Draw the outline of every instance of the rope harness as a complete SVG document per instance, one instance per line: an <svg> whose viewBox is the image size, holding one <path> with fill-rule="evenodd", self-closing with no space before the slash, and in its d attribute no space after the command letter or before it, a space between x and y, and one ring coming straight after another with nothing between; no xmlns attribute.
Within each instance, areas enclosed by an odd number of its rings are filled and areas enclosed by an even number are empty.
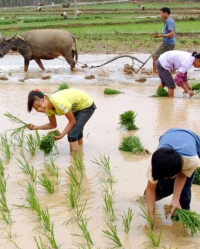
<svg viewBox="0 0 200 249"><path fill-rule="evenodd" d="M136 72L136 74L140 71L149 60L152 56L151 54L145 62L143 62L136 57L134 56L128 55L124 54L126 55L120 55L113 58L109 60L102 64L98 65L89 65L85 63L76 62L78 63L75 63L81 65L82 68L89 68L89 69L101 67L114 61L121 58L126 57L132 59L132 67L134 64L134 60L135 60L142 64ZM31 46L32 51L36 48L38 48L38 51L43 54L52 57L53 60L54 58L55 57L48 55L53 53L55 53L51 51L43 52L39 46L33 43L28 41L23 37L19 35L17 35L17 39L18 38L23 41L27 43ZM60 58L55 58L62 61L66 61L64 59ZM104 58L104 60L92 61L95 62L105 61L105 59Z"/></svg>

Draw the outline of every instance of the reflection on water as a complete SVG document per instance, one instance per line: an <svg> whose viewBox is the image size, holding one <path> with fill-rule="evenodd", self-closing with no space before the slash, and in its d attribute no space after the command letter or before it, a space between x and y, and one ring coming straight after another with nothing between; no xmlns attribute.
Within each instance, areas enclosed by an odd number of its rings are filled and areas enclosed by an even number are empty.
<svg viewBox="0 0 200 249"><path fill-rule="evenodd" d="M147 181L145 176L151 155L134 155L117 150L123 136L130 135L139 135L145 148L152 152L156 149L159 136L168 129L172 127L188 128L199 134L200 112L199 99L176 98L172 99L164 98L154 98L148 97L154 94L155 87L136 87L119 85L115 88L125 93L115 96L103 96L104 87L80 85L76 87L86 91L94 98L97 109L85 128L83 150L85 170L82 198L88 200L87 216L90 217L88 227L96 248L107 249L109 246L101 231L107 227L103 209L102 190L99 178L99 168L90 161L98 157L100 153L110 157L110 161L112 172L116 180L114 187L115 193L115 210L118 217L117 224L119 236L127 249L138 248L149 248L148 240L145 235L144 226L145 222L141 215L138 200L143 194ZM65 195L69 184L69 180L65 172L72 163L69 153L67 138L57 142L59 154L54 156L59 169L60 184L57 192L51 195L47 194L43 188L37 186L37 195L43 209L48 205L51 218L55 225L55 239L65 249L76 248L74 244L76 240L71 234L80 232L75 224L66 225L62 223L70 218L72 214L68 207L67 199ZM13 227L14 241L23 249L37 248L32 237L38 236L37 223L34 212L29 209L19 208L13 205L26 205L23 185L28 181L28 177L23 174L16 162L19 151L16 147L16 151L12 151L12 159L9 164L5 165L7 175L9 175L7 187L7 197L9 205L12 209ZM0 93L1 103L0 107L1 125L0 130L1 134L14 126L2 114L8 111L29 123L36 123L41 124L47 121L46 115L34 112L29 115L26 110L27 93L35 87L40 87L44 92L51 93L57 89L57 85L45 86L35 85L3 86ZM161 242L162 246L177 248L192 249L200 247L200 242L198 238L191 238L183 232L182 226L164 218L163 205L169 202L171 198L167 198L157 203L157 216L163 233ZM119 114L132 109L137 113L136 124L139 129L135 131L126 131L119 126ZM133 222L129 235L125 235L120 217L130 206L133 210L134 214ZM28 158L39 174L44 171L44 155L39 151L34 158ZM9 243L3 222L0 222L0 239L1 249L14 248L13 244ZM193 186L192 209L200 213L200 186ZM66 123L66 117L58 117L58 129L62 130ZM45 130L39 133L44 134Z"/></svg>

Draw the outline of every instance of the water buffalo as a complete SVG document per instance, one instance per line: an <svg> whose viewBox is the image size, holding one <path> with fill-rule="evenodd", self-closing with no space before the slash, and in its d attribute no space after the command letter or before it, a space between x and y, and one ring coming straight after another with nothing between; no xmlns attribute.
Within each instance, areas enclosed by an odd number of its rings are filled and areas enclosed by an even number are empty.
<svg viewBox="0 0 200 249"><path fill-rule="evenodd" d="M45 70L43 65L40 59L49 60L59 57L61 54L69 64L72 71L75 66L75 59L77 62L78 55L76 45L76 40L74 36L70 33L66 31L62 30L45 29L43 30L31 30L22 34L19 36L14 35L9 38L0 38L0 55L1 59L9 50L18 51L24 58L24 69L25 73L28 69L30 59L31 60L35 60L36 62L42 70ZM72 48L74 44L74 50Z"/></svg>

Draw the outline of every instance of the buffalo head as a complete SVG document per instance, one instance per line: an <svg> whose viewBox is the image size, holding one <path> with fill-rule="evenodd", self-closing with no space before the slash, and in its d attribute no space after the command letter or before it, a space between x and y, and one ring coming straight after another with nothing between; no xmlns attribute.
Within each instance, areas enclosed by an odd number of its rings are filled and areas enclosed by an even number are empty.
<svg viewBox="0 0 200 249"><path fill-rule="evenodd" d="M8 53L8 52L13 46L13 41L16 35L16 33L12 36L7 38L5 37L1 37L0 40L0 58L3 58L4 55Z"/></svg>

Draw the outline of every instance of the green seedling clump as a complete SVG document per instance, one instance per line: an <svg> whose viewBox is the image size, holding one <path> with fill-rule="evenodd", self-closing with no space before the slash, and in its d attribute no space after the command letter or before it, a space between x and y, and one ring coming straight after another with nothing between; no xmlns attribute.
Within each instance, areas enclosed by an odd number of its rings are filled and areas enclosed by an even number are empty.
<svg viewBox="0 0 200 249"><path fill-rule="evenodd" d="M133 123L135 123L136 113L134 111L130 110L128 111L127 111L124 113L120 114L120 124L121 126L126 128L128 130L134 130L138 129L136 125Z"/></svg>
<svg viewBox="0 0 200 249"><path fill-rule="evenodd" d="M69 88L68 84L64 83L63 83L59 85L58 90L58 91L62 90L69 89Z"/></svg>
<svg viewBox="0 0 200 249"><path fill-rule="evenodd" d="M185 231L190 233L192 237L193 236L196 234L199 234L200 230L200 214L193 212L189 210L180 209L176 209L174 213L173 220L182 223ZM164 207L166 217L167 217L171 210L172 206L166 205Z"/></svg>
<svg viewBox="0 0 200 249"><path fill-rule="evenodd" d="M200 185L200 167L198 167L195 173L195 178L194 176L193 184Z"/></svg>
<svg viewBox="0 0 200 249"><path fill-rule="evenodd" d="M106 88L104 90L104 94L106 95L110 95L119 94L123 92L113 89L107 88Z"/></svg>
<svg viewBox="0 0 200 249"><path fill-rule="evenodd" d="M192 85L192 90L195 91L200 91L200 83L197 83Z"/></svg>
<svg viewBox="0 0 200 249"><path fill-rule="evenodd" d="M119 147L119 149L123 151L132 152L134 154L136 154L144 151L144 148L141 143L139 137L135 136L126 136L128 137L124 137Z"/></svg>
<svg viewBox="0 0 200 249"><path fill-rule="evenodd" d="M168 97L168 95L167 91L163 88L158 88L156 92L156 95L152 96L155 97Z"/></svg>
<svg viewBox="0 0 200 249"><path fill-rule="evenodd" d="M47 134L47 135L42 137L40 144L40 150L42 150L44 152L45 156L49 155L52 151L55 144L55 140L54 140L53 136L55 136L59 135L59 131L57 130L53 131L52 131Z"/></svg>

